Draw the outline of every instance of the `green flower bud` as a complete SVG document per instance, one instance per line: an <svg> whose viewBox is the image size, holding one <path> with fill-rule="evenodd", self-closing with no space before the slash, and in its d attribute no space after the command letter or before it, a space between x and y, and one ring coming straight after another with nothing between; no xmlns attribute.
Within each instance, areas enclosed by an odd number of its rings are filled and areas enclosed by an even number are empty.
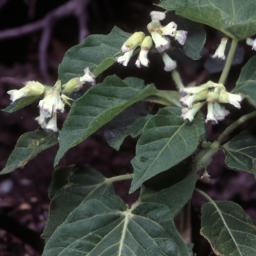
<svg viewBox="0 0 256 256"><path fill-rule="evenodd" d="M121 49L123 51L121 52L126 52L131 50L134 49L140 45L143 40L145 36L146 35L142 32L135 32L123 45Z"/></svg>

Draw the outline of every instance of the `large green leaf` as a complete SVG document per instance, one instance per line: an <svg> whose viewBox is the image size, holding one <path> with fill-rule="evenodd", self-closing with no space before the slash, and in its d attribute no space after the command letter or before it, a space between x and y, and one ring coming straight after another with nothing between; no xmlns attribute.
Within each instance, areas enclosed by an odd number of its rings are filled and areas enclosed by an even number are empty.
<svg viewBox="0 0 256 256"><path fill-rule="evenodd" d="M256 150L256 140L255 127L253 127L242 132L227 143L222 146L223 149L226 155L225 163L226 163L228 167L237 169L238 170L247 171L252 173L255 174L256 168L255 170Z"/></svg>
<svg viewBox="0 0 256 256"><path fill-rule="evenodd" d="M256 2L253 0L247 0L246 2L239 0L202 0L198 1L192 0L162 0L159 5L161 7L167 10L175 10L177 14L194 21L202 23L210 26L222 32L232 38L240 40L250 37L256 33Z"/></svg>
<svg viewBox="0 0 256 256"><path fill-rule="evenodd" d="M216 255L229 256L249 256L256 255L256 226L252 219L248 216L240 206L232 202L226 201L219 202L213 202L205 204L202 208L202 227L200 232L210 243L213 250Z"/></svg>
<svg viewBox="0 0 256 256"><path fill-rule="evenodd" d="M23 167L27 164L27 162L34 158L37 154L46 149L58 143L58 133L51 132L49 131L37 130L35 131L26 133L21 136L18 140L13 151L10 156L5 167L0 173L0 174L4 174L9 173L15 170L16 168Z"/></svg>
<svg viewBox="0 0 256 256"><path fill-rule="evenodd" d="M196 179L195 176L189 176L181 182L173 187L168 188L158 192L144 188L139 201L129 209L119 197L115 196L112 184L113 180L104 178L101 174L88 168L79 168L74 166L55 170L53 177L53 181L50 187L49 192L52 199L49 215L46 228L53 224L56 230L51 230L52 235L46 244L43 256L48 256L67 255L71 254L75 256L96 255L108 256L113 255L119 256L138 255L188 256L189 254L187 246L180 237L174 226L173 219L191 196L194 188ZM52 220L54 210L55 212L55 222ZM63 217L62 210L66 216L63 223ZM176 203L178 195L181 195L180 199ZM185 191L180 191L182 187ZM57 219L59 215L61 219ZM62 197L61 201L58 198Z"/></svg>
<svg viewBox="0 0 256 256"><path fill-rule="evenodd" d="M253 56L246 64L242 69L241 73L235 87L232 92L235 93L239 92L240 93L244 95L255 108L256 106L256 56Z"/></svg>
<svg viewBox="0 0 256 256"><path fill-rule="evenodd" d="M62 62L59 67L59 78L63 84L67 82L71 79L75 77L79 77L84 74L83 70L88 66L96 77L101 73L112 65L116 62L116 56L121 52L121 48L122 44L126 41L130 34L123 31L117 27L114 27L110 34L106 35L91 35L86 38L83 43L75 46L68 50L65 55Z"/></svg>
<svg viewBox="0 0 256 256"><path fill-rule="evenodd" d="M131 186L130 193L131 193L138 189L143 182L168 169L176 165L193 153L196 149L205 126L204 121L201 115L196 116L195 122L191 123L187 120L185 122L181 116L181 108L172 108L170 107L161 109L156 115L149 119L144 128L142 135L137 143L136 152L136 157L131 161L134 168L134 178Z"/></svg>
<svg viewBox="0 0 256 256"><path fill-rule="evenodd" d="M122 143L126 137L130 135L134 138L141 134L143 128L148 119L147 110L146 112L145 106L142 102L138 102L131 106L126 109L118 115L112 120L104 126L104 136L110 146L117 150L119 150Z"/></svg>
<svg viewBox="0 0 256 256"><path fill-rule="evenodd" d="M67 217L81 202L86 201L99 195L109 192L113 192L112 183L108 182L108 180L98 172L89 168L83 167L71 166L69 167L56 169L53 174L53 179L51 184L49 188L49 196L51 200L49 211L49 215L46 224L43 234L43 238L50 238L53 233L59 225L63 223Z"/></svg>
<svg viewBox="0 0 256 256"><path fill-rule="evenodd" d="M1 110L9 113L12 113L22 108L23 108L32 103L38 99L40 98L40 94L39 96L33 96L22 98L16 101L11 103L9 106L4 109Z"/></svg>
<svg viewBox="0 0 256 256"><path fill-rule="evenodd" d="M115 75L106 78L103 83L98 84L92 87L79 99L74 103L60 133L59 141L60 145L55 161L55 165L56 165L68 149L77 145L124 110L133 104L149 96L157 93L157 89L152 84L145 87L142 80L135 78L128 78L123 81Z"/></svg>

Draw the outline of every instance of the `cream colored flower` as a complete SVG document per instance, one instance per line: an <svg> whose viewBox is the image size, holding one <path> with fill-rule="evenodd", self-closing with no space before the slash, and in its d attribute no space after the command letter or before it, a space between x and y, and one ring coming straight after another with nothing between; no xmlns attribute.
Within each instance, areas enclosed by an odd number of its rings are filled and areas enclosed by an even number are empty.
<svg viewBox="0 0 256 256"><path fill-rule="evenodd" d="M172 60L170 56L165 52L162 54L162 58L165 65L164 70L168 72L170 72L171 71L177 67L177 65L176 61Z"/></svg>
<svg viewBox="0 0 256 256"><path fill-rule="evenodd" d="M217 49L212 57L213 58L219 58L225 60L226 56L225 55L225 51L228 39L229 38L223 38L222 37L221 42Z"/></svg>
<svg viewBox="0 0 256 256"><path fill-rule="evenodd" d="M84 69L84 75L78 79L80 79L80 82L84 83L87 82L93 84L91 85L95 85L96 84L95 77L90 71L88 67Z"/></svg>
<svg viewBox="0 0 256 256"><path fill-rule="evenodd" d="M150 49L152 46L152 38L149 36L147 36L143 41L141 45L141 50L138 58L135 64L136 64L136 65L139 69L141 66L142 65L146 67L148 67L149 62L148 57L148 53Z"/></svg>

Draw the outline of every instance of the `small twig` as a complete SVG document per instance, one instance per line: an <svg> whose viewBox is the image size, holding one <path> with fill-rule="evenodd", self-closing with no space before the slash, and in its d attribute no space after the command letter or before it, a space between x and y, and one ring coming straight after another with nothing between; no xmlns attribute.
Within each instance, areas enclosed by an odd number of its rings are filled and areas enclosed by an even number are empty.
<svg viewBox="0 0 256 256"><path fill-rule="evenodd" d="M16 28L0 31L0 40L5 40L11 38L19 37L39 30L43 30L39 46L39 64L41 73L44 77L48 78L46 55L47 50L51 34L52 28L56 21L67 16L73 15L77 17L79 23L80 33L79 38L79 42L82 42L84 38L88 35L88 31L86 27L86 22L85 7L89 4L90 0L71 0L54 10L48 13L43 19L33 23Z"/></svg>

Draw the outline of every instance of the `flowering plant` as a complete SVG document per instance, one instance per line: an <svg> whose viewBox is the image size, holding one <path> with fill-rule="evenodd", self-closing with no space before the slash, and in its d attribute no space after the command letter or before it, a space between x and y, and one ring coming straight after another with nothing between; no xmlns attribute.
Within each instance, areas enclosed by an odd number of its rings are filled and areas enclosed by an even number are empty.
<svg viewBox="0 0 256 256"><path fill-rule="evenodd" d="M255 175L256 135L250 127L223 144L224 140L241 124L256 117L256 111L244 115L230 125L213 141L208 141L206 126L217 125L236 109L240 109L242 101L247 101L256 108L255 92L256 84L256 58L252 57L242 69L239 79L230 93L225 86L239 41L245 40L255 51L256 43L251 37L256 33L255 3L249 0L246 6L240 1L211 1L163 0L157 5L165 10L151 12L148 24L144 32L127 33L116 27L107 35L90 35L83 43L68 50L59 68L59 79L53 87L29 80L21 90L8 90L12 103L4 111L13 112L39 99L39 116L35 118L39 125L38 130L21 136L14 150L1 174L9 173L26 164L40 152L58 143L59 147L54 164L55 168L67 151L82 142L99 129L110 123L115 126L114 120L119 118L124 124L123 128L116 127L106 138L109 145L118 150L126 136L139 137L136 148L136 155L131 162L134 172L109 178L88 167L81 167L74 165L55 169L49 191L51 201L48 219L42 236L47 240L43 256L72 255L118 255L153 255L186 256L193 255L189 224L185 221L189 216L190 202L194 191L205 197L209 202L202 206L201 235L207 239L216 255L237 255L250 256L256 253L256 225L237 203L226 201L214 201L204 192L195 187L197 182L211 182L211 174L206 171L217 151L222 150L226 156L225 163L229 168L249 172ZM200 58L206 37L202 24L210 26L225 34L212 57L226 62L219 81L207 81L202 84L185 87L178 72L179 62L173 55L173 50L178 47L188 57L195 60ZM133 77L121 79L114 73L100 82L99 75L117 62L123 69L133 65L143 69L150 67L151 54L155 53L161 56L164 71L170 73L176 85L176 90L165 91L157 89L154 84L145 85L143 80ZM140 188L140 198L129 207L114 193L113 183L118 181L132 179L129 194ZM139 116L137 108L131 122L121 115L139 102L152 102L161 104L157 113L148 112ZM57 125L58 113L64 113L65 107L71 109L60 131ZM78 100L73 97L74 92L81 90L85 84L91 86ZM175 228L174 219L179 213L182 223L180 232ZM164 24L168 17L176 19ZM227 46L232 41L226 58ZM184 18L176 21L178 15Z"/></svg>

